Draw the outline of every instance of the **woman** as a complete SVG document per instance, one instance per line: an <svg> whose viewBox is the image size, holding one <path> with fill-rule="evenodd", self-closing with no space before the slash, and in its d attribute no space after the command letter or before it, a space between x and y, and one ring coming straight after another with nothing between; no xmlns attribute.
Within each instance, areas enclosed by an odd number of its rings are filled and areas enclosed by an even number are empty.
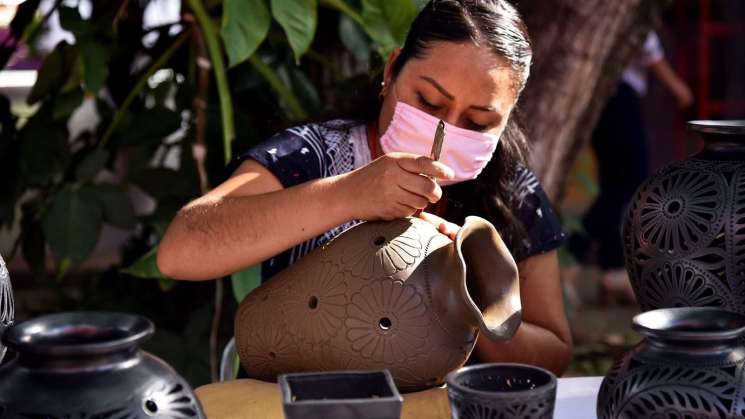
<svg viewBox="0 0 745 419"><path fill-rule="evenodd" d="M265 280L359 220L387 220L410 216L425 208L421 217L436 224L444 234L454 236L466 215L479 215L492 221L510 245L520 271L524 321L511 343L499 344L479 339L473 357L483 362L506 361L536 364L560 374L567 368L573 346L563 307L556 248L564 241L556 215L534 176L524 167L524 145L513 132L510 116L529 74L531 50L526 29L515 9L503 0L432 0L414 21L403 48L392 53L385 66L379 115L371 121L338 120L288 129L244 154L232 177L209 193L184 207L172 222L160 246L157 263L164 274L178 279L201 280L225 275L263 261L262 275ZM427 159L438 120L446 121L446 140L440 162Z"/></svg>

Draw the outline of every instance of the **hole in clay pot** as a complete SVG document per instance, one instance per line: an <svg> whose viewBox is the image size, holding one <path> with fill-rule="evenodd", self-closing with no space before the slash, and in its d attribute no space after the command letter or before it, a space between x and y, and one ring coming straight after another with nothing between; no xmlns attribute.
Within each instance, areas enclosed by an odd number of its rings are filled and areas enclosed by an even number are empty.
<svg viewBox="0 0 745 419"><path fill-rule="evenodd" d="M308 305L310 309L316 309L318 305L318 298L315 296L311 296L308 302Z"/></svg>
<svg viewBox="0 0 745 419"><path fill-rule="evenodd" d="M392 325L392 323L390 319L386 317L382 317L379 322L379 326L382 330L386 331L390 329Z"/></svg>
<svg viewBox="0 0 745 419"><path fill-rule="evenodd" d="M385 237L381 236L377 236L379 237L375 238L374 243L377 246L382 246L386 241Z"/></svg>
<svg viewBox="0 0 745 419"><path fill-rule="evenodd" d="M675 215L681 211L682 207L682 206L681 202L677 201L671 201L667 206L667 212L672 215Z"/></svg>
<svg viewBox="0 0 745 419"><path fill-rule="evenodd" d="M276 359L276 353L272 352L269 352L269 357L272 359Z"/></svg>
<svg viewBox="0 0 745 419"><path fill-rule="evenodd" d="M147 400L145 403L145 409L146 409L148 413L157 413L158 409L158 407L156 403L152 400Z"/></svg>

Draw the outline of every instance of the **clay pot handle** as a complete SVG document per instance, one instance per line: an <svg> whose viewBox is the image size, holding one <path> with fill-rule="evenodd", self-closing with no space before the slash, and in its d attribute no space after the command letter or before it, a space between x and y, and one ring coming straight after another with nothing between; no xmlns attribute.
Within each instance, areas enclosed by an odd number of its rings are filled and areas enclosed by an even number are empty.
<svg viewBox="0 0 745 419"><path fill-rule="evenodd" d="M479 217L469 216L455 238L455 246L465 273L460 289L460 293L475 322L484 336L495 342L502 342L510 340L516 332L521 322L521 306L518 269L513 257L499 234L491 223Z"/></svg>

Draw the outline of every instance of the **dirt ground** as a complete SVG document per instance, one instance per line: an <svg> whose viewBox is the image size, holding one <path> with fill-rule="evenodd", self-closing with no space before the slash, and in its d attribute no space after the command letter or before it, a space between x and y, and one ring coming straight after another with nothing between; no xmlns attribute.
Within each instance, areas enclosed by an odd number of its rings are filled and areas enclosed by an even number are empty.
<svg viewBox="0 0 745 419"><path fill-rule="evenodd" d="M605 304L600 301L598 287L600 272L596 269L589 267L581 267L578 272L565 268L564 278L576 275L576 281L575 285L576 295L572 295L571 291L567 291L567 311L574 338L574 356L566 376L589 376L604 375L610 367L614 360L636 344L641 338L631 328L632 317L640 311L636 305L613 305Z"/></svg>

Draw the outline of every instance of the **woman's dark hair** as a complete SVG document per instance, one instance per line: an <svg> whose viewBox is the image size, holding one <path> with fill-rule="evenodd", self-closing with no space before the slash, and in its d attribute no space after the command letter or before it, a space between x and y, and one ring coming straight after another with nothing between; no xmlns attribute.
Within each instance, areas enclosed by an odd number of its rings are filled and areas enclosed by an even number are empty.
<svg viewBox="0 0 745 419"><path fill-rule="evenodd" d="M411 25L407 38L399 56L394 64L392 71L395 77L410 59L423 57L432 42L441 41L460 43L470 41L477 45L483 45L502 58L508 63L515 73L515 88L517 95L521 92L528 78L532 59L532 49L527 29L516 9L507 0L431 0L425 6Z"/></svg>
<svg viewBox="0 0 745 419"><path fill-rule="evenodd" d="M507 62L514 72L514 91L519 95L528 79L532 57L532 49L526 27L515 8L505 0L433 0L428 2L412 24L404 45L392 69L393 77L397 76L409 60L424 56L432 43L437 41L456 42L472 42L487 48ZM444 188L447 199L446 219L461 224L466 215L479 215L498 224L503 235L516 257L520 258L526 236L525 228L509 208L514 208L514 179L520 166L526 166L527 143L518 126L513 112L502 135L499 145L493 157L477 179Z"/></svg>

